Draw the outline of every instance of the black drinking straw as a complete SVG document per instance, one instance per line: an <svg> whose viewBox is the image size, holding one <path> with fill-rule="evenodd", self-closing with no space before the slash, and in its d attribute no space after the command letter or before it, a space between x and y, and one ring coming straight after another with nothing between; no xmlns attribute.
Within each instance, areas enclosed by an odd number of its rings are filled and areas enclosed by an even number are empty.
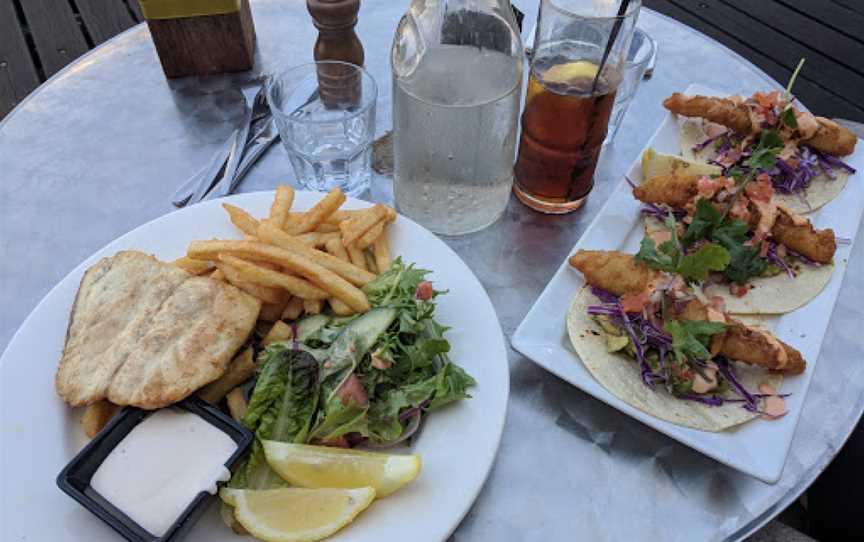
<svg viewBox="0 0 864 542"><path fill-rule="evenodd" d="M592 96L596 90L596 87L603 69L607 60L609 54L620 31L620 28L623 22L623 18L627 11L630 1L631 0L622 0L618 10L617 17L612 29L599 66L592 85L591 92Z"/></svg>

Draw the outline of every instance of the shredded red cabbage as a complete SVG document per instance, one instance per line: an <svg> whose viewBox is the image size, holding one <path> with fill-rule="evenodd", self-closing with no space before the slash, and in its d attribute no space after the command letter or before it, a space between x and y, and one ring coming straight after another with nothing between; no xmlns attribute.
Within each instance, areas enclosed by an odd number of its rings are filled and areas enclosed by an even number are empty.
<svg viewBox="0 0 864 542"><path fill-rule="evenodd" d="M719 357L714 360L718 367L719 371L732 387L744 400L744 408L748 410L754 411L757 409L758 405L757 399L750 393L746 389L737 379L730 363L724 358Z"/></svg>
<svg viewBox="0 0 864 542"><path fill-rule="evenodd" d="M616 295L602 289L592 286L591 290L593 295L599 298L602 302L606 303L617 304L619 299Z"/></svg>
<svg viewBox="0 0 864 542"><path fill-rule="evenodd" d="M292 351L298 351L299 349L298 328L296 320L291 322L290 326L292 333Z"/></svg>
<svg viewBox="0 0 864 542"><path fill-rule="evenodd" d="M776 244L772 241L769 242L769 246L767 254L767 259L772 263L776 265L782 269L790 278L794 278L794 274L782 258L777 254Z"/></svg>
<svg viewBox="0 0 864 542"><path fill-rule="evenodd" d="M701 396L689 394L684 394L676 396L681 399L702 403L714 407L718 407L724 404L724 399L717 396Z"/></svg>

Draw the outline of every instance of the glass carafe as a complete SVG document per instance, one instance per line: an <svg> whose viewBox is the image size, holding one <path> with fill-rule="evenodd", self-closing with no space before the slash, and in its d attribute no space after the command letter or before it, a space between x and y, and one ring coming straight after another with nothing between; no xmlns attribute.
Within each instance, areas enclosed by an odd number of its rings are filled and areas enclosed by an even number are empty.
<svg viewBox="0 0 864 542"><path fill-rule="evenodd" d="M397 28L392 49L395 200L400 211L435 232L447 235L457 235L482 229L496 220L504 211L511 191L523 64L523 47L509 0L413 0Z"/></svg>

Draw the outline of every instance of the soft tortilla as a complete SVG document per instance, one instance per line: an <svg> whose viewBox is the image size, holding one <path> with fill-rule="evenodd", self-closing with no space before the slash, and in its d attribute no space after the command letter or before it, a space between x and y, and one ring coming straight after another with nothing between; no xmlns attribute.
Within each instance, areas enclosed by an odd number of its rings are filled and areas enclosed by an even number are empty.
<svg viewBox="0 0 864 542"><path fill-rule="evenodd" d="M814 177L806 190L803 198L796 194L783 194L775 192L774 199L789 210L797 214L805 214L813 211L825 205L839 195L847 184L848 174L842 171L835 170L836 179L832 179L823 173ZM706 163L717 155L712 145L710 145L698 152L693 152L693 146L707 139L705 128L706 121L691 118L682 120L680 124L681 155L690 160Z"/></svg>
<svg viewBox="0 0 864 542"><path fill-rule="evenodd" d="M706 431L717 432L728 429L753 419L758 415L748 411L738 402L715 407L675 398L659 385L653 391L642 383L637 363L622 355L607 352L602 330L587 313L587 306L601 302L586 285L577 293L567 315L567 329L572 344L582 362L596 380L613 395L643 412L674 424ZM779 391L783 376L766 373L763 369L735 362L735 372L740 383L748 390L757 390L760 383L767 383Z"/></svg>
<svg viewBox="0 0 864 542"><path fill-rule="evenodd" d="M236 351L243 345L255 324L260 307L258 300L228 284L201 277L194 277L176 267L139 252L125 251L103 259L85 273L72 310L66 343L55 380L58 394L72 406L82 406L108 398L112 403L154 409L179 401L222 374Z"/></svg>
<svg viewBox="0 0 864 542"><path fill-rule="evenodd" d="M726 311L733 314L781 314L790 312L806 304L819 294L830 281L834 268L833 264L817 266L798 261L795 265L790 266L795 276L791 278L784 272L768 277L753 278L748 282L752 287L742 298L731 294L728 284L715 284L703 288L707 296L720 296L724 301ZM666 228L655 217L645 216L644 221L646 234Z"/></svg>

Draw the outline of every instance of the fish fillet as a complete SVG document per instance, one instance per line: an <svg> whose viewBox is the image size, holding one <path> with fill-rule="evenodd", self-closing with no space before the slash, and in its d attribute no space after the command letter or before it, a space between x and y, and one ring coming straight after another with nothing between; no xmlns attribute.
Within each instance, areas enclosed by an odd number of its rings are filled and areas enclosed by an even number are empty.
<svg viewBox="0 0 864 542"><path fill-rule="evenodd" d="M201 277L193 277L181 269L139 252L125 251L103 259L85 273L72 309L66 342L55 381L57 393L72 406L87 405L106 398L119 405L132 405L149 409L162 407L182 399L222 374L233 355L246 340L254 325L261 302L230 285Z"/></svg>

